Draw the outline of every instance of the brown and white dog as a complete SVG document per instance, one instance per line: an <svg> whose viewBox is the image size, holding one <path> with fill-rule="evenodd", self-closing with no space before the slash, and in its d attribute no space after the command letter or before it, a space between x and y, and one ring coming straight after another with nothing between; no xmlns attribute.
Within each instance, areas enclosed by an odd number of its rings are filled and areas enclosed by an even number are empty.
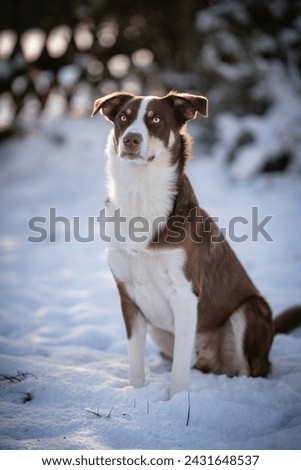
<svg viewBox="0 0 301 470"><path fill-rule="evenodd" d="M137 388L144 384L144 352L147 326L152 337L164 355L172 360L171 395L189 388L190 367L195 367L205 372L223 373L229 375L266 376L270 368L268 356L275 333L289 330L301 323L301 309L297 307L284 313L273 322L269 306L250 279L215 223L200 207L185 171L185 166L190 154L190 139L185 130L186 123L198 114L207 117L207 101L206 97L172 92L164 97L142 97L123 92L117 92L96 100L92 116L99 111L115 125L107 144L109 196L106 209L113 226L107 253L108 262L118 287L128 340L130 384ZM118 234L114 233L117 219L119 224Z"/></svg>

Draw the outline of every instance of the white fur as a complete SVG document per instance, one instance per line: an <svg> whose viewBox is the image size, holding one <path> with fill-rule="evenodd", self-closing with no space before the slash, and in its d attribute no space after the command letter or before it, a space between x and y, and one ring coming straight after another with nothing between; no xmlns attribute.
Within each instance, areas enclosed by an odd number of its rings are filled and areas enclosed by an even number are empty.
<svg viewBox="0 0 301 470"><path fill-rule="evenodd" d="M148 151L148 140L149 142L148 130L145 123L144 118L145 112L146 114L146 109L149 103L153 98L151 95L142 99L138 114L136 118L132 124L126 129L125 133L137 133L142 136L142 140L140 153L143 160L139 159L132 163L139 164L144 162L147 160L149 152ZM121 137L118 147L118 152L120 156L124 148L123 140Z"/></svg>
<svg viewBox="0 0 301 470"><path fill-rule="evenodd" d="M146 321L143 315L139 315L136 321L135 328L135 332L129 340L128 343L128 352L130 368L130 383L132 386L137 388L143 386L144 382L144 355L146 336Z"/></svg>
<svg viewBox="0 0 301 470"><path fill-rule="evenodd" d="M243 346L244 339L246 328L246 321L245 314L243 310L239 309L231 315L230 319L230 323L232 328L233 334L234 351L233 352L233 361L236 361L234 366L237 370L239 375L248 375L248 369Z"/></svg>
<svg viewBox="0 0 301 470"><path fill-rule="evenodd" d="M134 251L128 252L122 249L108 250L107 255L108 262L112 271L117 279L123 282L130 297L140 309L147 321L156 328L172 334L175 338L173 354L172 379L171 392L172 394L189 388L189 373L192 363L192 359L196 329L197 307L197 297L193 294L191 282L186 279L184 271L186 257L184 249L177 248L170 250L158 250L141 249L138 254ZM144 356L144 341L145 331L140 317L138 327L134 329L134 333L129 342L130 377L132 385L143 383L144 379L142 372L141 362Z"/></svg>
<svg viewBox="0 0 301 470"><path fill-rule="evenodd" d="M155 149L158 156L151 162L140 165L127 159L118 157L115 151L112 133L109 137L107 149L108 159L107 167L109 196L110 202L106 211L106 215L113 216L115 210L120 209L122 217L126 217L127 222L121 225L121 233L127 239L126 243L122 243L123 249L136 247L140 248L148 243L153 236L156 226L153 221L166 220L172 209L175 193L176 165L170 165L170 153L159 139L150 139L149 147L151 152ZM143 243L135 242L129 239L129 221L135 217L143 217L148 223L148 228L145 232L139 233L139 237L147 236ZM119 245L118 240L113 240L111 245ZM105 231L109 236L114 234L111 232Z"/></svg>
<svg viewBox="0 0 301 470"><path fill-rule="evenodd" d="M176 165L170 166L170 149L176 139L171 131L167 149L162 141L153 137L149 138L143 117L148 103L151 97L143 100L136 120L126 132L138 132L143 136L142 153L144 164L139 164L127 158L122 158L122 148L120 144L116 153L112 132L109 138L107 149L108 159L107 171L108 177L109 201L106 214L112 216L116 210L120 209L120 215L126 217L126 222L122 223L121 232L127 241L121 242L113 237L107 248L107 259L115 278L124 284L128 294L142 312L138 317L128 345L130 369L130 383L134 386L141 386L144 381L144 348L147 322L157 328L175 336L173 355L171 394L175 393L189 388L189 377L196 330L197 312L197 297L193 294L191 282L187 280L184 271L186 260L185 250L179 248L161 249L148 249L147 245L154 235L153 222L159 218L161 221L168 217L172 209L175 195ZM131 241L129 237L129 221L138 215L148 220L149 226L143 243ZM146 160L151 156L156 156L150 163Z"/></svg>

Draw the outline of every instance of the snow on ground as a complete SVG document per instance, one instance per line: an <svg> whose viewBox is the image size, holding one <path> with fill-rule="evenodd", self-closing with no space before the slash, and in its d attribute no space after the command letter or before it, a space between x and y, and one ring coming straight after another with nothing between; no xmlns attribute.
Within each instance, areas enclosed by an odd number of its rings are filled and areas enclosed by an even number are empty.
<svg viewBox="0 0 301 470"><path fill-rule="evenodd" d="M135 390L128 386L128 369L126 339L116 290L104 258L104 244L96 231L94 242L79 243L71 231L71 242L64 242L64 222L58 220L50 235L48 224L50 207L56 209L55 215L68 218L76 228L76 216L80 221L80 237L88 235L88 216L95 223L105 197L105 185L103 149L109 125L99 118L73 121L64 118L50 123L41 123L31 135L2 143L0 181L1 193L0 248L1 252L0 395L0 448L8 449L301 449L301 329L289 335L277 335L271 353L273 369L268 379L234 378L205 374L193 370L191 375L190 418L186 426L189 406L187 393L179 394L168 400L171 362L162 359L149 341L146 355L147 379L145 388ZM229 221L236 216L245 217L249 222L253 207L259 207L259 223L267 214L274 217L265 227L274 241L268 242L259 234L259 241L231 242L251 276L270 302L276 314L286 307L300 302L300 210L301 190L300 179L292 174L262 176L249 180L235 180L222 163L210 158L195 158L190 162L189 173L201 203L229 233ZM29 229L28 221L36 216L45 217L35 224L47 230L47 240L39 243L27 241L28 236L35 238L42 234ZM236 224L234 235L250 234L249 225ZM197 122L192 131L199 132ZM199 154L197 144L193 155ZM50 243L49 235L57 239Z"/></svg>

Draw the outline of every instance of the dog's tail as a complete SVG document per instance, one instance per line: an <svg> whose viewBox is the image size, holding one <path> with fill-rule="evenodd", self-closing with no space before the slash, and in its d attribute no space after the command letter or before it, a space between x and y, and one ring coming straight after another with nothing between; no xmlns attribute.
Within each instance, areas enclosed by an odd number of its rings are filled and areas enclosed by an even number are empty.
<svg viewBox="0 0 301 470"><path fill-rule="evenodd" d="M284 312L274 319L274 334L283 333L287 333L296 328L301 326L301 305L292 307L284 311Z"/></svg>

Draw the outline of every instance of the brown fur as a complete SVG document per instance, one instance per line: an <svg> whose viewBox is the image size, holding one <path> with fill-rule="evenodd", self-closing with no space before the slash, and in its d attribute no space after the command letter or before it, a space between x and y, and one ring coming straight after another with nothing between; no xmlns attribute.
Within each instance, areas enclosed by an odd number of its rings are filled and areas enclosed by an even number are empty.
<svg viewBox="0 0 301 470"><path fill-rule="evenodd" d="M139 308L132 300L129 296L127 292L126 288L122 282L116 280L116 284L119 292L121 307L123 314L128 339L130 339L132 334L133 329L135 325L137 314L141 312Z"/></svg>
<svg viewBox="0 0 301 470"><path fill-rule="evenodd" d="M245 373L252 376L267 375L270 366L268 356L273 336L273 328L270 309L250 279L226 240L215 223L204 210L198 207L195 194L186 175L180 175L181 189L176 198L173 211L164 229L158 234L157 238L150 246L155 249L162 248L174 248L175 242L170 239L178 239L177 244L185 248L187 254L186 277L192 281L194 292L199 296L197 333L200 337L201 350L197 351L199 357L195 366L203 371L222 372L230 376L239 374L239 370L232 369L230 357L226 354L233 354L232 350L227 353L227 344L231 335L231 327L228 320L234 312L241 308L246 316L247 326L244 344L244 350L248 364L248 369ZM206 343L204 351L204 337L206 337Z"/></svg>
<svg viewBox="0 0 301 470"><path fill-rule="evenodd" d="M301 306L296 306L290 308L285 311L274 320L274 332L275 334L280 333L287 333L301 325Z"/></svg>

